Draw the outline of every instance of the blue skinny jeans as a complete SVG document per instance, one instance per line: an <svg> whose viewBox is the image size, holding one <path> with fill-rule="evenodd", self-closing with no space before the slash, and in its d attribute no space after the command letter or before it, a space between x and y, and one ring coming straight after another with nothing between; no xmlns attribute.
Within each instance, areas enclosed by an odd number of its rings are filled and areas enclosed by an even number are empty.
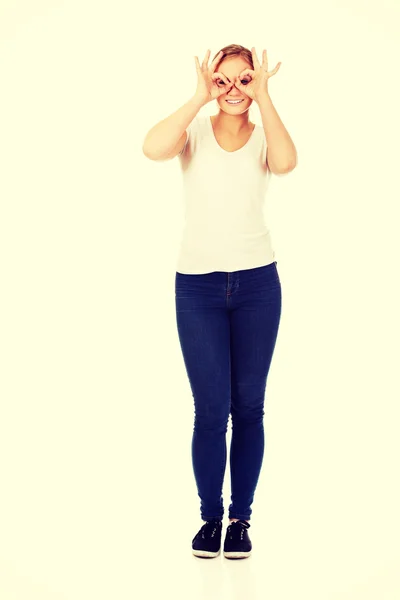
<svg viewBox="0 0 400 600"><path fill-rule="evenodd" d="M230 449L231 500L228 517L249 520L252 512L251 508L262 465L265 444L263 419L266 384L277 337L281 313L281 285L275 261L264 266L231 272L216 271L203 274L183 274L176 271L175 286L176 319L180 344L194 402L194 425L191 450L193 470L200 502L200 512L202 520L223 519L224 511L222 492L227 459L226 433L230 413L232 424L232 435Z"/></svg>

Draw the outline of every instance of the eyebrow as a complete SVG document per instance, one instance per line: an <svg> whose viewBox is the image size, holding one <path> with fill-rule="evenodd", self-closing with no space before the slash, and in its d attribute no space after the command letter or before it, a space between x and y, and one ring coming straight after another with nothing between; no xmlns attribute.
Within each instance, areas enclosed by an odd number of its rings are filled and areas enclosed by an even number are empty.
<svg viewBox="0 0 400 600"><path fill-rule="evenodd" d="M225 76L228 81L231 82L231 81L225 74L221 72L221 74Z"/></svg>

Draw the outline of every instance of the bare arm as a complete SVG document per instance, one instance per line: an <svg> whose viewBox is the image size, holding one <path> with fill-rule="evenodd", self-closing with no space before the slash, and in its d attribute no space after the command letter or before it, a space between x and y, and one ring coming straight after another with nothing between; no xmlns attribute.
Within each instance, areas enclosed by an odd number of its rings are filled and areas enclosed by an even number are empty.
<svg viewBox="0 0 400 600"><path fill-rule="evenodd" d="M146 157L155 161L171 159L180 153L185 143L187 135L186 130L204 104L207 103L198 96L194 95L193 97L176 111L161 121L151 128L145 137L142 149Z"/></svg>

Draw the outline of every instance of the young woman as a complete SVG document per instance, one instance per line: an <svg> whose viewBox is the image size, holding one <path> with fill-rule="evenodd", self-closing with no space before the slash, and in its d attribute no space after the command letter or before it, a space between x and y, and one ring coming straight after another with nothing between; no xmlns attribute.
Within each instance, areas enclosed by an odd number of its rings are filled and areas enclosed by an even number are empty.
<svg viewBox="0 0 400 600"><path fill-rule="evenodd" d="M255 52L237 44L222 48L208 67L209 49L201 65L195 56L198 81L196 93L188 102L149 131L143 145L143 153L152 160L168 160L179 155L185 191L185 224L177 265L175 284L177 330L194 401L195 416L192 443L192 462L200 503L201 518L205 521L192 541L192 551L196 556L215 557L220 553L223 513L222 489L227 459L226 436L229 414L232 419L232 437L230 453L231 499L228 526L224 543L224 556L231 558L242 558L250 555L252 547L248 532L253 500L263 460L264 446L264 398L267 378L275 346L281 314L281 286L269 232L263 217L264 199L270 174L288 173L297 163L296 150L270 99L267 84L280 65L268 73L266 50L261 66ZM263 127L249 122L249 109L254 101L260 106ZM201 108L213 100L217 100L219 113L211 117L198 115Z"/></svg>

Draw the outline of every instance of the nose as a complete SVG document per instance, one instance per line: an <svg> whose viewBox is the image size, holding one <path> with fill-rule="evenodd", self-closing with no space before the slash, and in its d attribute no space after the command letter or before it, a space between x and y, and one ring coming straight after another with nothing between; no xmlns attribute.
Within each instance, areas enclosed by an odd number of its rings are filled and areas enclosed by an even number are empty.
<svg viewBox="0 0 400 600"><path fill-rule="evenodd" d="M233 86L227 93L227 95L232 96L230 95L238 95L239 92L239 96L237 97L241 96L241 93L236 86ZM232 93L233 91L233 94Z"/></svg>

